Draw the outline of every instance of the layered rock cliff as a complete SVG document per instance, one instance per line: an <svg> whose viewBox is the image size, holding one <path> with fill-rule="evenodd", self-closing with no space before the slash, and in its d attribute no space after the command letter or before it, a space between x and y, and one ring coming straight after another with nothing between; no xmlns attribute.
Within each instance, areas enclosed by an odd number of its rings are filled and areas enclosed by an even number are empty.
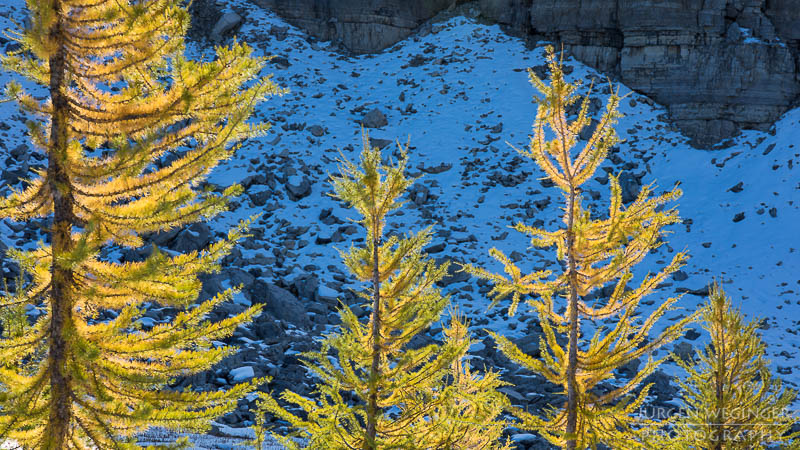
<svg viewBox="0 0 800 450"><path fill-rule="evenodd" d="M515 8L520 12L510 13L506 7L509 1L483 0L485 14L535 38L561 42L580 60L617 77L628 86L667 106L675 123L700 146L707 146L736 133L738 128L767 129L800 96L800 0L730 0L617 0L613 2L597 0L510 0L528 4ZM527 20L520 21L523 10Z"/></svg>
<svg viewBox="0 0 800 450"><path fill-rule="evenodd" d="M800 97L800 0L480 0L471 4L482 16L534 41L545 40L563 44L576 58L608 74L668 107L672 120L700 147L709 147L737 133L740 128L765 130ZM417 27L437 13L463 2L455 0L254 0L257 4L275 11L287 20L321 39L337 41L353 52L362 53L379 51L410 35Z"/></svg>
<svg viewBox="0 0 800 450"><path fill-rule="evenodd" d="M349 50L358 53L369 53L381 50L407 37L425 21L431 18L439 12L455 4L454 0L254 0L256 4L276 12L289 22L305 30L310 34L321 39L340 42Z"/></svg>

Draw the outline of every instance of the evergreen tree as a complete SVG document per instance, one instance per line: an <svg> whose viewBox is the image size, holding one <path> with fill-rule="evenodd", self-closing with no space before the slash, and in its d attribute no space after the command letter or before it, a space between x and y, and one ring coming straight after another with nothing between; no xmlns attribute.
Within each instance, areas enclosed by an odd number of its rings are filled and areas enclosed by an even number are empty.
<svg viewBox="0 0 800 450"><path fill-rule="evenodd" d="M11 438L23 447L41 449L134 448L131 436L150 426L201 431L211 420L235 408L238 400L256 387L252 383L238 384L227 391L201 392L164 390L177 378L202 371L234 352L233 348L212 346L212 341L227 336L258 313L258 307L215 323L204 319L213 308L232 297L230 290L194 307L201 285L197 275L220 269L218 263L244 234L246 224L230 231L226 238L199 252L171 255L155 248L143 262L118 262L115 251L142 247L144 236L208 218L223 210L228 199L242 190L238 187L198 193L196 188L220 161L230 156L242 139L263 133L267 126L246 124L255 104L279 91L269 79L255 79L265 63L242 44L217 49L215 61L198 63L184 58L184 36L190 21L181 0L28 0L31 25L15 36L23 48L3 58L5 67L44 87L50 97L42 101L16 83L8 84L6 94L39 120L27 123L33 146L47 155L48 166L28 181L28 186L0 200L0 217L21 221L47 217L49 245L10 253L33 278L22 296L0 299L2 309L24 302L44 306L48 312L21 336L5 336L0 343L0 441ZM171 321L148 329L138 321L150 303L172 307L179 311Z"/></svg>
<svg viewBox="0 0 800 450"><path fill-rule="evenodd" d="M357 279L369 285L359 296L371 303L371 317L363 324L348 307L341 307L341 330L324 338L320 351L306 354L305 364L319 379L313 401L287 390L280 395L283 399L300 407L308 418L301 418L283 409L270 397L260 407L287 421L307 439L312 449L333 449L496 448L505 423L496 419L503 408L505 398L495 390L502 384L494 372L478 377L471 372L463 359L470 343L466 324L454 315L449 327L444 330L445 343L414 346L410 341L439 318L448 302L434 285L447 274L448 264L438 265L424 254L423 249L431 240L430 227L406 236L386 233L386 215L401 206L400 197L415 180L405 176L406 150L399 145L402 156L397 165L383 165L380 149L370 147L368 134L364 132L360 165L342 161L341 174L332 180L337 196L357 210L363 218L359 221L366 231L365 245L342 253L344 264ZM289 447L298 448L289 438L275 436ZM347 397L352 397L359 402L354 405Z"/></svg>
<svg viewBox="0 0 800 450"><path fill-rule="evenodd" d="M4 298L6 303L11 303L11 305L0 309L0 338L10 339L22 337L29 327L26 310L27 303L26 298L26 293L22 288L25 283L23 274L21 272L14 281L13 289L9 286L7 278L3 278L3 290L0 298Z"/></svg>
<svg viewBox="0 0 800 450"><path fill-rule="evenodd" d="M553 277L549 270L525 274L497 248L490 249L490 254L504 265L508 277L470 265L465 267L466 272L492 281L494 302L511 295L509 314L513 314L523 296L529 296L528 302L537 312L545 335L540 344L541 361L525 354L507 338L495 336L500 350L514 361L563 388L567 398L566 404L549 411L544 419L520 410L515 411L527 427L537 431L550 442L568 448L584 448L603 442L615 448L628 446L626 433L632 430L632 413L645 399L649 386L632 399L630 394L659 363L649 358L645 367L627 382L605 393L600 392L602 383L613 379L615 369L654 350L680 336L691 316L677 322L652 339L648 335L658 318L670 309L677 299L671 298L663 302L643 321L636 315L640 301L683 265L686 253L677 253L668 266L655 275L647 275L636 289L628 288L632 268L661 243L662 227L680 221L675 210L664 210L662 205L680 196L678 189L650 199L651 186L643 187L636 200L627 207L623 206L618 178L609 176L611 199L608 219L592 220L591 211L581 206L581 185L590 179L617 140L613 127L619 115L617 108L620 98L613 87L604 113L594 131L581 151L573 154L580 131L590 124L588 94L583 98L576 119L567 121L567 108L578 100L576 90L580 85L565 82L560 62L548 47L550 83L546 84L529 70L530 81L541 93L529 149L520 153L536 162L565 196L564 227L556 231L547 231L519 223L513 228L530 236L533 247L547 248L555 246L558 258L564 262L565 272ZM588 295L612 282L615 288L608 299L596 298L590 303ZM591 320L595 329L589 342L582 338L582 318ZM566 298L566 311L559 315L556 306L557 297ZM594 323L605 319L616 320L610 329L605 328L606 322ZM558 336L566 335L566 347L559 342ZM553 138L547 139L546 126Z"/></svg>
<svg viewBox="0 0 800 450"><path fill-rule="evenodd" d="M797 433L787 434L796 420L787 410L797 395L791 388L782 390L780 379L772 379L765 356L765 346L758 334L758 321L745 323L743 314L732 307L730 299L718 285L713 285L707 306L702 310L702 321L711 338L710 343L689 362L673 354L673 358L688 374L686 380L676 379L682 389L686 414L675 416L665 424L672 427L671 433L662 435L660 430L655 430L650 444L677 449L737 450L762 449L778 443L783 448L798 448Z"/></svg>

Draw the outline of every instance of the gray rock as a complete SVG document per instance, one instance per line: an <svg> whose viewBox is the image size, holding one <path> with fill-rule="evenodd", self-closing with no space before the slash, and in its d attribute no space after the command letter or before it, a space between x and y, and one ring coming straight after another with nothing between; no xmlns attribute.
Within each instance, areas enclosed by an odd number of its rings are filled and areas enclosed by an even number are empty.
<svg viewBox="0 0 800 450"><path fill-rule="evenodd" d="M740 182L728 189L728 191L732 192L737 193L741 192L743 189L743 182L740 181Z"/></svg>
<svg viewBox="0 0 800 450"><path fill-rule="evenodd" d="M272 58L270 58L269 62L274 65L279 69L286 69L291 66L290 62L289 62L288 58L287 58L283 56L276 56Z"/></svg>
<svg viewBox="0 0 800 450"><path fill-rule="evenodd" d="M536 358L540 357L540 347L539 349L540 335L538 334L528 334L524 336L514 341L514 342L521 351L527 355Z"/></svg>
<svg viewBox="0 0 800 450"><path fill-rule="evenodd" d="M678 281L684 281L688 278L688 274L681 270L675 271L672 275L673 280Z"/></svg>
<svg viewBox="0 0 800 450"><path fill-rule="evenodd" d="M431 166L427 167L420 164L416 167L423 172L431 174L437 174L442 173L451 169L453 165L450 163L441 163L435 166Z"/></svg>
<svg viewBox="0 0 800 450"><path fill-rule="evenodd" d="M679 287L675 289L675 292L680 293L686 293L702 297L707 297L710 293L710 286L707 285L697 289L692 289L684 287Z"/></svg>
<svg viewBox="0 0 800 450"><path fill-rule="evenodd" d="M224 271L224 274L228 281L231 286L241 286L245 288L251 285L255 281L255 277L251 274L243 269L237 268L229 268Z"/></svg>
<svg viewBox="0 0 800 450"><path fill-rule="evenodd" d="M423 206L427 201L430 193L428 188L422 184L417 183L413 186L411 191L409 195L417 206Z"/></svg>
<svg viewBox="0 0 800 450"><path fill-rule="evenodd" d="M252 185L263 185L267 184L267 180L264 174L258 174L254 175L250 175L244 178L239 184L245 189L249 189Z"/></svg>
<svg viewBox="0 0 800 450"><path fill-rule="evenodd" d="M636 358L631 360L625 364L619 367L618 370L623 377L631 378L637 374L642 361L638 358Z"/></svg>
<svg viewBox="0 0 800 450"><path fill-rule="evenodd" d="M320 283L318 277L313 274L305 274L299 276L293 280L292 284L297 293L300 298L309 302L313 302L317 300Z"/></svg>
<svg viewBox="0 0 800 450"><path fill-rule="evenodd" d="M585 128L581 130L579 136L581 140L588 141L594 133L599 125L599 121L593 118L589 124Z"/></svg>
<svg viewBox="0 0 800 450"><path fill-rule="evenodd" d="M12 157L17 161L27 161L30 153L30 150L28 146L24 144L20 144L13 149L9 152Z"/></svg>
<svg viewBox="0 0 800 450"><path fill-rule="evenodd" d="M297 201L310 195L311 191L311 184L307 177L303 177L299 183L293 183L290 179L286 184L286 189L289 196L292 201Z"/></svg>
<svg viewBox="0 0 800 450"><path fill-rule="evenodd" d="M686 339L691 340L695 340L702 335L699 332L693 328L689 328L686 332L684 336Z"/></svg>
<svg viewBox="0 0 800 450"><path fill-rule="evenodd" d="M619 74L622 82L666 105L672 118L685 133L694 139L692 143L703 148L735 134L740 126L764 130L786 110L800 92L800 83L797 78L798 51L769 40L769 13L763 13L766 1L756 1L753 8L744 8L735 16L736 26L726 26L726 2L680 1L676 0L639 2L623 1L610 6L601 2L583 2L568 0L557 2L534 2L530 7L530 26L525 31L566 45L577 58L603 71ZM797 19L797 2L793 0L776 7L776 11ZM740 26L750 28L758 41L742 39ZM777 27L788 39L789 27Z"/></svg>
<svg viewBox="0 0 800 450"><path fill-rule="evenodd" d="M356 317L360 318L364 317L367 313L360 305L353 305L349 307L351 311Z"/></svg>
<svg viewBox="0 0 800 450"><path fill-rule="evenodd" d="M633 202L637 197L641 189L642 185L638 178L628 171L624 171L619 177L619 181L621 190L622 201L625 203Z"/></svg>
<svg viewBox="0 0 800 450"><path fill-rule="evenodd" d="M447 275L436 284L443 287L456 283L460 283L469 280L470 276L467 272L461 270L461 262L454 259L442 258L436 258L437 265L441 265L448 261L452 262L448 265Z"/></svg>
<svg viewBox="0 0 800 450"><path fill-rule="evenodd" d="M210 274L201 274L199 277L202 283L202 289L197 300L202 301L208 300L218 293L224 290L223 283L226 279L224 275L220 273L214 273Z"/></svg>
<svg viewBox="0 0 800 450"><path fill-rule="evenodd" d="M211 230L207 224L199 222L191 225L183 230L180 231L170 245L170 249L183 253L200 250L206 247L211 241Z"/></svg>
<svg viewBox="0 0 800 450"><path fill-rule="evenodd" d="M255 192L248 192L248 196L252 202L256 206L264 206L268 200L271 196L271 192L267 190Z"/></svg>
<svg viewBox="0 0 800 450"><path fill-rule="evenodd" d="M383 112L376 108L366 113L362 119L361 124L366 128L380 128L388 125L387 119Z"/></svg>
<svg viewBox="0 0 800 450"><path fill-rule="evenodd" d="M311 324L308 318L306 309L302 302L290 292L272 284L267 283L260 279L256 279L245 292L253 303L265 303L264 310L276 318L292 324L299 328L310 329Z"/></svg>
<svg viewBox="0 0 800 450"><path fill-rule="evenodd" d="M376 147L380 149L383 149L393 143L393 141L387 139L383 139L370 137L370 144L372 147Z"/></svg>
<svg viewBox="0 0 800 450"><path fill-rule="evenodd" d="M316 137L320 137L324 135L325 134L325 130L322 126L318 125L313 125L307 128L307 129L312 135Z"/></svg>
<svg viewBox="0 0 800 450"><path fill-rule="evenodd" d="M652 403L656 406L662 405L672 401L679 390L671 383L671 378L659 369L657 369L642 381L642 385L653 383L650 393L655 396L656 400Z"/></svg>
<svg viewBox="0 0 800 450"><path fill-rule="evenodd" d="M274 344L283 341L285 338L285 332L279 321L271 314L267 312L263 312L253 320L251 327L257 338L261 339L266 344Z"/></svg>
<svg viewBox="0 0 800 450"><path fill-rule="evenodd" d="M446 244L443 242L438 242L440 243L433 244L429 246L424 249L424 252L428 254L439 253L445 250Z"/></svg>
<svg viewBox="0 0 800 450"><path fill-rule="evenodd" d="M217 21L212 30L210 35L210 39L215 42L221 42L227 34L242 24L243 18L238 14L234 12L227 12Z"/></svg>
<svg viewBox="0 0 800 450"><path fill-rule="evenodd" d="M507 396L512 403L516 403L524 401L526 398L515 389L510 387L502 387L497 389L497 391L502 393Z"/></svg>
<svg viewBox="0 0 800 450"><path fill-rule="evenodd" d="M673 349L673 353L682 360L686 362L690 362L694 360L695 352L693 345L685 340L674 345Z"/></svg>
<svg viewBox="0 0 800 450"><path fill-rule="evenodd" d="M742 33L741 29L737 23L733 21L728 28L725 35L728 40L734 43L739 42L742 38Z"/></svg>

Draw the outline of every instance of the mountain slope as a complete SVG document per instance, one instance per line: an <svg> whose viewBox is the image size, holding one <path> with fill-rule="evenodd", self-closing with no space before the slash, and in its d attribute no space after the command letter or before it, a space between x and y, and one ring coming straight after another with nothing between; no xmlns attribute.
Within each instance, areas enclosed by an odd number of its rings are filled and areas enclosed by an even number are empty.
<svg viewBox="0 0 800 450"><path fill-rule="evenodd" d="M213 236L254 213L263 213L247 241L226 264L226 272L209 280L221 285L246 284L238 303L288 301L292 314L270 313L284 321L277 339L264 338L269 332L241 332L236 339L243 349L239 357L193 385L214 387L231 381L231 369L253 365L256 373L277 376L272 388L312 387L294 355L312 345L310 340L336 323L336 298L354 303L337 251L351 245L353 215L329 195L328 173L335 173L337 157L357 158L361 123L380 126L370 131L376 145L394 146L393 140L410 141L411 166L423 177L416 183L410 206L390 219L399 232L433 223L437 235L430 250L433 256L484 264L498 271L487 252L494 245L508 254L530 255L525 237L507 228L518 219L550 229L560 226L558 189L544 187L537 167L517 154L505 141L521 149L527 142L535 109L525 69L532 67L542 76L543 49L526 49L521 41L503 34L496 26L479 25L461 17L430 25L428 33L412 37L379 54L354 57L337 54L329 44L314 42L273 15L236 0L230 6L248 14L238 36L266 55L279 55L268 65L278 83L292 92L266 102L256 116L275 125L269 136L247 142L237 155L214 172L209 181L220 186L242 181L248 188L236 208L207 223ZM673 227L668 243L641 264L637 276L662 265L673 252L688 248L691 258L683 273L660 291L664 298L684 290L700 293L716 277L749 317L764 317L763 333L773 367L792 388L800 383L796 335L800 308L800 175L800 108L787 112L769 133L748 131L736 138L732 147L715 151L696 150L666 121L666 109L633 92L622 103L618 133L625 140L602 168L622 177L628 193L634 195L640 184L653 182L667 190L680 181L684 196L677 205L685 224ZM486 327L516 339L537 331L530 312L507 318L503 305L487 312L486 288L462 274L453 274L446 289L481 337ZM40 156L26 152L22 118L9 103L0 106L0 152L4 161L3 185L14 180L23 167L41 164ZM532 406L542 399L536 380L507 367L506 372L517 385L511 394L513 401ZM4 246L24 245L39 238L39 231L4 221L0 226ZM607 90L603 75L569 58L570 79L596 79L595 92L602 101ZM10 28L9 17L19 22L24 18L21 0L0 4L0 28ZM587 197L597 196L596 207L602 214L609 194L601 173L588 184ZM473 347L476 365L500 363L488 341ZM521 266L530 269L557 264L551 252L539 252L535 259L522 260ZM181 239L205 239L206 227L170 237L169 246ZM677 303L690 311L705 300L702 295L687 294ZM677 311L662 319L666 323L685 312ZM698 347L706 338L702 336L688 343ZM169 320L156 312L152 321ZM229 421L244 423L241 413ZM203 53L202 46L192 46L192 52ZM5 83L10 75L1 73L0 82ZM679 373L667 364L665 373Z"/></svg>

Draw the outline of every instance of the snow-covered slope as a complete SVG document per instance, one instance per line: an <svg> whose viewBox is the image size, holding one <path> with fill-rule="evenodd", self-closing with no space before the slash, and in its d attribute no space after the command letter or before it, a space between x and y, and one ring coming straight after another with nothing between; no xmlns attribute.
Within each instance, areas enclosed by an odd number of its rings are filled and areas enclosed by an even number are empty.
<svg viewBox="0 0 800 450"><path fill-rule="evenodd" d="M298 202L274 198L280 206L266 224L287 220L296 225L311 225L303 236L310 245L295 250L297 270L310 263L321 267L317 273L327 282L338 259L334 245L313 245L317 236L328 237L338 228L319 223L319 212L329 207L337 217L355 217L332 199L326 173L334 171L339 151L353 159L360 149L359 120L370 110L377 107L387 116L387 126L370 131L373 138L410 142L412 166L431 170L419 181L431 192L423 207L432 217L427 220L414 204L393 219L400 230L417 229L430 223L448 235L433 242L446 244L439 256L493 265L486 251L492 246L525 254L529 247L525 237L511 230L505 238L499 239L513 222L542 220L546 229L559 226L560 193L539 183L543 174L531 161L521 158L505 141L520 149L526 146L535 110L525 68L543 65L543 48L527 49L520 40L506 35L496 26L484 26L460 17L432 25L431 33L409 39L380 54L345 58L325 43L308 43L305 35L269 13L251 9L239 36L267 54L287 57L290 67L273 65L276 82L292 91L286 96L270 100L260 109L264 119L276 124L270 136L248 144L237 158L215 173L212 180L222 183L236 181L276 153L289 155L295 168L312 180L312 193ZM641 271L659 269L673 252L688 249L692 258L684 270L689 277L661 289L664 297L682 288L698 291L716 278L748 315L766 318L764 334L774 365L795 369L783 377L792 383L800 382L795 351L796 316L800 318L800 238L797 225L800 214L800 138L800 108L787 112L769 133L745 131L727 149L707 151L690 148L687 139L668 125L664 108L622 86L621 92L631 94L622 103L618 133L624 141L606 166L616 175L624 170L666 189L679 182L684 194L677 207L686 224L674 227L665 247L642 263ZM487 302L482 295L462 289L474 283L453 284L453 301L482 318ZM597 80L595 91L604 100L606 76L568 58L571 79ZM514 334L513 320L499 314L487 325ZM593 179L587 188L602 194L597 206L601 213L608 195L608 187ZM264 249L282 245L274 224L266 229ZM553 255L542 252L526 256L530 268L547 264ZM224 215L230 223L261 208L248 209L246 200L240 210ZM679 304L691 310L704 299L690 293ZM325 129L323 136L315 136L309 128L316 125ZM292 130L294 124L305 124L305 130Z"/></svg>
<svg viewBox="0 0 800 450"><path fill-rule="evenodd" d="M241 0L228 3L245 9L248 15L238 38L252 44L260 54L280 56L267 65L279 85L291 91L261 105L256 116L275 125L268 136L247 142L238 154L215 171L209 181L225 185L263 174L265 181L253 182L235 210L223 214L210 225L221 232L251 214L265 213L255 224L257 240L242 248L243 269L258 268L266 280L293 280L312 272L321 279L320 297L336 297L353 284L344 279L337 251L361 235L348 227L347 219L356 217L329 195L328 174L336 171L337 157L357 158L360 147L360 120L374 108L386 115L387 125L369 131L377 144L409 141L412 168L421 174L409 206L391 218L398 231L416 230L433 223L436 233L432 255L501 269L487 255L493 245L509 254L519 251L523 268L557 266L552 253L530 250L526 238L507 227L520 220L550 229L560 226L561 195L539 182L544 173L505 143L521 148L526 146L535 109L525 69L543 65L543 48L527 49L520 40L506 35L496 26L488 26L460 17L433 24L424 32L378 55L343 56L327 43L313 43L299 30ZM688 249L692 257L681 275L650 298L657 302L682 290L698 291L717 278L749 317L764 317L763 334L773 366L791 387L800 384L796 335L800 318L800 166L800 108L787 112L769 133L746 131L724 150L695 150L666 121L666 109L633 92L620 106L625 116L616 128L624 141L603 167L618 175L623 169L634 194L639 180L669 189L678 181L685 194L677 205L685 224L673 227L667 244L637 268L638 275L661 268L676 251ZM488 302L475 281L457 276L447 288L455 304L472 318L474 329L487 328L520 338L531 315L524 312L511 319L498 308L486 313ZM25 141L19 114L8 104L0 105L0 151L5 155ZM570 79L597 80L595 93L604 100L605 76L569 58ZM20 244L37 235L9 222L0 225L0 232L8 245ZM23 19L20 0L0 4L0 28L10 27L8 18ZM596 207L602 214L609 191L600 171L586 188L599 194ZM678 304L691 311L705 299L689 293ZM325 309L312 313L320 332L333 312ZM664 324L687 311L675 311L662 320ZM4 168L18 167L13 155ZM702 345L704 334L692 344ZM10 79L2 73L0 83ZM680 373L667 366L667 373Z"/></svg>

